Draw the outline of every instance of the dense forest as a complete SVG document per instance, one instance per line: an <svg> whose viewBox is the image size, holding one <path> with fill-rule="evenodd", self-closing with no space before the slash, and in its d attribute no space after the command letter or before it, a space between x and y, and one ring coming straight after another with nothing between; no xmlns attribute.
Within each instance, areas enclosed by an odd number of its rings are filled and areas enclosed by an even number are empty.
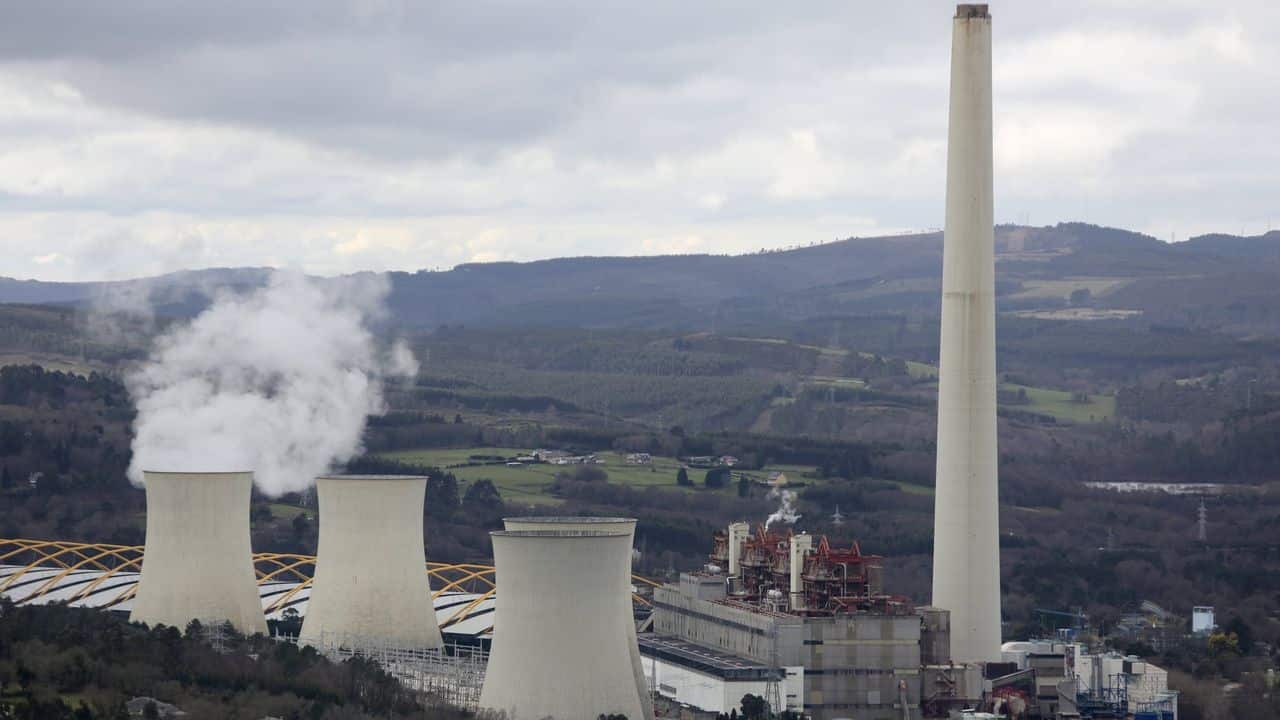
<svg viewBox="0 0 1280 720"><path fill-rule="evenodd" d="M464 716L450 709L423 706L417 697L373 663L357 658L336 665L312 650L258 636L246 638L224 628L216 645L197 621L182 630L162 626L149 629L110 613L56 606L17 606L0 601L0 717L18 720L122 720L131 717L128 701L142 697L142 717L160 717L157 697L194 720L274 717L357 720L368 718L435 718L449 720Z"/></svg>

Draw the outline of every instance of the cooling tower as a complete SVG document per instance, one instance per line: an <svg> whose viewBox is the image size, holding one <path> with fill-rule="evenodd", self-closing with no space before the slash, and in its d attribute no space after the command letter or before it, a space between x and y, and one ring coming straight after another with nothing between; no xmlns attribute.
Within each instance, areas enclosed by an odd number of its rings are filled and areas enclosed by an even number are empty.
<svg viewBox="0 0 1280 720"><path fill-rule="evenodd" d="M423 511L427 478L406 476L335 476L318 478L319 534L315 573L299 642L315 646L334 644L348 647L416 649L442 647L442 637L437 622L425 566Z"/></svg>
<svg viewBox="0 0 1280 720"><path fill-rule="evenodd" d="M992 131L991 22L986 5L959 5L953 23L940 352L933 583L933 605L951 611L953 657L959 662L1001 660L997 480Z"/></svg>
<svg viewBox="0 0 1280 720"><path fill-rule="evenodd" d="M629 582L630 530L529 530L492 532L497 588L493 641L479 707L504 712L510 720L535 720L552 716L558 720L594 720L602 714L621 714L633 719L644 717L644 704L634 676L630 646L634 641L630 593L620 591Z"/></svg>
<svg viewBox="0 0 1280 720"><path fill-rule="evenodd" d="M571 517L524 517L522 518L504 518L504 528L509 531L563 530L622 531L628 533L628 546L634 546L634 531L636 520L631 518ZM644 672L636 635L634 616L628 626L629 630L628 643L635 680L642 702L644 713L638 720L646 720L654 718L652 698ZM625 592L630 598L631 590L631 556L629 552L626 561L626 585Z"/></svg>
<svg viewBox="0 0 1280 720"><path fill-rule="evenodd" d="M243 633L267 632L252 561L249 518L252 472L202 473L148 472L144 472L147 505L145 546L142 569L130 619L152 625L163 624L183 629L193 619L203 622L226 620Z"/></svg>

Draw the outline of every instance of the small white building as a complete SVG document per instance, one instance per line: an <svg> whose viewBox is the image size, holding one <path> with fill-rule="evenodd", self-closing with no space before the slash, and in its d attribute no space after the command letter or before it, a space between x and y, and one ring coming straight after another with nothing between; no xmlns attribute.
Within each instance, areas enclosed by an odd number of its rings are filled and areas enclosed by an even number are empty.
<svg viewBox="0 0 1280 720"><path fill-rule="evenodd" d="M1167 671L1136 656L1126 656L1114 652L1102 654L1089 654L1083 645L1075 644L1070 647L1068 662L1081 692L1097 691L1122 685L1126 690L1130 713L1161 707L1176 713L1178 692L1169 690Z"/></svg>
<svg viewBox="0 0 1280 720"><path fill-rule="evenodd" d="M641 636L640 643L645 677L653 691L670 700L708 712L727 713L740 707L742 697L747 694L767 697L767 687L771 677L780 679L779 691L787 710L803 712L804 667L800 666L780 668L786 677L778 678L778 671L743 658L668 636Z"/></svg>
<svg viewBox="0 0 1280 720"><path fill-rule="evenodd" d="M1215 617L1215 608L1211 606L1195 606L1192 612L1192 633L1198 635L1208 635L1212 633L1217 629Z"/></svg>

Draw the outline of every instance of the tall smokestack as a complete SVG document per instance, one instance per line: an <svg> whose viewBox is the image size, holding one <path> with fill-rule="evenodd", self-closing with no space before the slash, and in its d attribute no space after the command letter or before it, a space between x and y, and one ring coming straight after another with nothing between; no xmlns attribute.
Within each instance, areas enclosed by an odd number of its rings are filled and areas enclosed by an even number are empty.
<svg viewBox="0 0 1280 720"><path fill-rule="evenodd" d="M427 477L358 475L321 477L316 480L320 520L316 569L299 642L316 647L331 643L347 647L435 648L443 645L433 605L426 567L422 520Z"/></svg>
<svg viewBox="0 0 1280 720"><path fill-rule="evenodd" d="M740 567L742 548L750 533L750 525L745 522L733 522L728 527L728 575L731 579L740 577Z"/></svg>
<svg viewBox="0 0 1280 720"><path fill-rule="evenodd" d="M1000 602L998 528L995 339L991 55L991 21L986 5L959 5L953 22L939 383L933 583L933 604L951 612L953 658L962 661L1000 661Z"/></svg>
<svg viewBox="0 0 1280 720"><path fill-rule="evenodd" d="M267 631L251 553L249 514L253 473L247 472L179 473L145 471L144 476L147 506L145 548L136 597L132 603L130 620L154 625L162 624L182 629L191 621L228 621L239 631L247 634Z"/></svg>
<svg viewBox="0 0 1280 720"><path fill-rule="evenodd" d="M803 582L803 574L805 558L812 548L812 537L806 533L793 535L790 541L789 568L790 577L789 590L790 606L792 610L806 610Z"/></svg>

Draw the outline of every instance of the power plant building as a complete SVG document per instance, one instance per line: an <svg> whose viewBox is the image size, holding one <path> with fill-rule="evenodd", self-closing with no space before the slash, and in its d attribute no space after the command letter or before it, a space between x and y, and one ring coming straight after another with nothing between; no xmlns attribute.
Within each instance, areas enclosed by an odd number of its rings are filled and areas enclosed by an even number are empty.
<svg viewBox="0 0 1280 720"><path fill-rule="evenodd" d="M249 472L186 473L146 471L144 475L147 502L145 554L130 617L132 621L183 628L193 619L203 623L226 621L242 633L266 633L267 629L252 560L249 513L253 474Z"/></svg>
<svg viewBox="0 0 1280 720"><path fill-rule="evenodd" d="M629 588L630 530L544 530L498 531L492 533L497 593L491 652L478 707L506 713L508 719L554 717L561 720L595 720L598 716L620 714L632 719L643 717L645 705L635 680L631 651L633 619Z"/></svg>
<svg viewBox="0 0 1280 720"><path fill-rule="evenodd" d="M433 605L429 579L424 567L425 553L422 521L427 477L367 475L318 477L317 482L320 521L316 567L299 643L321 646L386 647L405 649L437 648L443 644Z"/></svg>
<svg viewBox="0 0 1280 720"><path fill-rule="evenodd" d="M881 585L882 558L862 553L856 542L849 548L833 548L825 537L769 532L762 527L751 535L743 522L716 534L708 566L701 572L681 574L680 581L654 590L653 635L640 636L646 671L660 696L710 712L727 712L737 707L745 693L760 695L775 709L802 713L816 720L894 720L946 715L947 710L962 707L981 696L982 683L976 667L950 664L948 613L941 609L915 607L903 597L885 594Z"/></svg>

